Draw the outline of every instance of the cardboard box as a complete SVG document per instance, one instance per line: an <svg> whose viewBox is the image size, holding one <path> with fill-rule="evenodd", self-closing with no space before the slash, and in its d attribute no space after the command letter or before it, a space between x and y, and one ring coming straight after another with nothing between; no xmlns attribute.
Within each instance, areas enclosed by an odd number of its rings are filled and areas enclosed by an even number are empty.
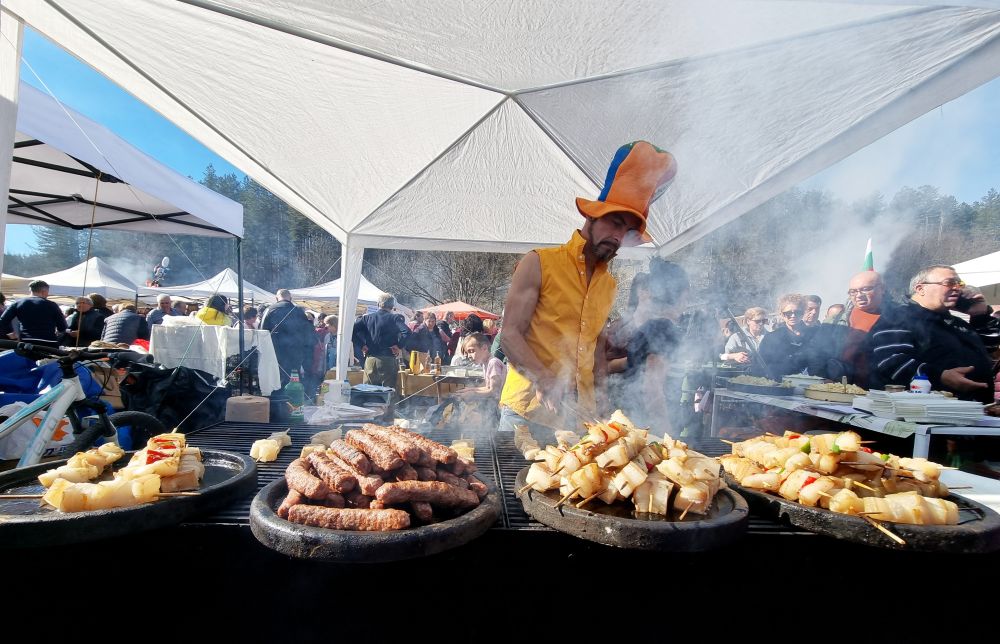
<svg viewBox="0 0 1000 644"><path fill-rule="evenodd" d="M253 422L266 423L270 422L270 400L266 397L247 395L230 397L227 401L225 421L230 422Z"/></svg>

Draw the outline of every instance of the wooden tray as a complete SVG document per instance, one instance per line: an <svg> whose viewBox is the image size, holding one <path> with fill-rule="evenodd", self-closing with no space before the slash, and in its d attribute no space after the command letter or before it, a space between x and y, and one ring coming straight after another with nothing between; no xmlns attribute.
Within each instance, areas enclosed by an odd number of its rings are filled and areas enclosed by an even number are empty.
<svg viewBox="0 0 1000 644"><path fill-rule="evenodd" d="M422 557L460 546L480 536L496 523L500 513L501 500L494 487L490 485L488 494L477 507L456 518L429 525L389 532L345 531L302 525L283 519L275 513L289 491L283 477L262 488L253 501L250 510L250 522L252 533L262 544L279 552L296 558L344 563L381 563Z"/></svg>
<svg viewBox="0 0 1000 644"><path fill-rule="evenodd" d="M617 503L610 506L596 500L581 510L570 504L555 507L561 496L555 491L542 493L529 489L519 495L526 512L545 525L574 536L606 545L631 549L684 552L704 551L726 546L744 537L747 528L749 508L740 495L723 486L716 495L708 515L688 514L682 522L677 512L667 516L635 513L632 507L624 503ZM515 483L518 490L524 487L529 466L519 471Z"/></svg>

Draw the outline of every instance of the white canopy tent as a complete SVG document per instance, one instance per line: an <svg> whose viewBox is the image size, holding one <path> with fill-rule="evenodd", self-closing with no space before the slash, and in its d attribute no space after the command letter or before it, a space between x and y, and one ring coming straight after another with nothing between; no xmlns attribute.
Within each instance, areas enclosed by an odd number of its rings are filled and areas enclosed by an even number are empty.
<svg viewBox="0 0 1000 644"><path fill-rule="evenodd" d="M48 283L50 295L74 297L96 293L108 299L133 299L137 295L138 287L126 277L114 269L103 260L97 257L93 257L75 266L56 272L31 278L35 280L42 280Z"/></svg>
<svg viewBox="0 0 1000 644"><path fill-rule="evenodd" d="M611 154L622 143L642 137L672 151L680 162L677 180L651 212L652 249L666 254L695 240L903 124L1000 74L1000 1L882 3L761 0L638 0L628 3L447 0L266 3L253 0L170 2L163 0L0 0L8 16L28 24L110 77L342 241L343 309L352 310L365 247L521 252L535 246L562 243L580 222L572 198L597 195ZM13 56L0 54L3 74L17 74ZM340 347L338 365L347 365L347 345ZM5 100L17 100L0 80Z"/></svg>
<svg viewBox="0 0 1000 644"><path fill-rule="evenodd" d="M993 304L1000 304L1000 250L986 255L953 265L954 269L965 282L982 290L987 301Z"/></svg>
<svg viewBox="0 0 1000 644"><path fill-rule="evenodd" d="M8 274L2 274L0 277L0 293L7 294L23 292L26 290L28 283L30 283L31 279Z"/></svg>
<svg viewBox="0 0 1000 644"><path fill-rule="evenodd" d="M205 280L191 284L166 287L141 287L139 291L141 297L151 295L157 295L162 293L192 298L206 298L216 294L232 299L238 298L240 281L237 273L230 268L226 268L217 274ZM275 301L274 294L243 279L243 299L271 304Z"/></svg>
<svg viewBox="0 0 1000 644"><path fill-rule="evenodd" d="M60 104L50 96L22 82L19 91L19 105L7 209L7 223L68 226L75 229L106 228L144 232L243 237L243 206L166 167L129 144L103 126Z"/></svg>
<svg viewBox="0 0 1000 644"><path fill-rule="evenodd" d="M339 301L343 292L342 277L334 280L311 287L295 289L291 289L292 298L303 300L326 301ZM357 303L369 305L377 304L378 299L384 292L369 281L362 275L360 279L357 294Z"/></svg>

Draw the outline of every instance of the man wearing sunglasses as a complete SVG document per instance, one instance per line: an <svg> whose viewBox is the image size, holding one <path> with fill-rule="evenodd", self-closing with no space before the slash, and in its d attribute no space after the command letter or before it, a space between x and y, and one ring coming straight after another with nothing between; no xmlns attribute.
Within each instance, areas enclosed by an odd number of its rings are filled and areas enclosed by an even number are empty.
<svg viewBox="0 0 1000 644"><path fill-rule="evenodd" d="M971 301L959 305L965 284L951 266L933 265L918 272L910 282L911 297L905 306L886 309L871 329L871 386L880 388L887 384L908 385L919 370L928 376L934 389L953 392L958 398L993 403L993 366L982 339L973 327L989 329L989 325L980 325L978 318L988 314L984 303ZM972 313L972 325L950 314L952 310Z"/></svg>

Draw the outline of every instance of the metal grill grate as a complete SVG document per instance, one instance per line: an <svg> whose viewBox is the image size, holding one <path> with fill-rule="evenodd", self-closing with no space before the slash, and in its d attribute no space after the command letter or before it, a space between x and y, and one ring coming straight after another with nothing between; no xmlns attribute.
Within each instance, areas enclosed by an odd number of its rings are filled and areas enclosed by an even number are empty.
<svg viewBox="0 0 1000 644"><path fill-rule="evenodd" d="M454 431L434 429L427 433L427 437L446 445L459 438L473 439L475 443L475 459L480 477L497 488L501 495L503 508L495 529L547 531L551 529L533 520L526 512L516 494L515 479L518 472L528 463L514 445L512 434L489 431L476 431L460 435ZM248 454L252 443L275 432L289 429L289 425L224 422L189 434L189 441L192 446L232 451ZM312 435L327 428L320 426L299 425L290 427L291 446L283 448L275 462L257 464L258 490L283 476L286 468L297 457ZM195 521L200 524L229 525L249 525L249 508L253 497L249 496L218 513ZM810 534L803 530L751 515L749 529L750 534ZM729 452L729 447L714 437L690 440L690 448L710 456L718 456ZM345 430L362 424L344 424Z"/></svg>

